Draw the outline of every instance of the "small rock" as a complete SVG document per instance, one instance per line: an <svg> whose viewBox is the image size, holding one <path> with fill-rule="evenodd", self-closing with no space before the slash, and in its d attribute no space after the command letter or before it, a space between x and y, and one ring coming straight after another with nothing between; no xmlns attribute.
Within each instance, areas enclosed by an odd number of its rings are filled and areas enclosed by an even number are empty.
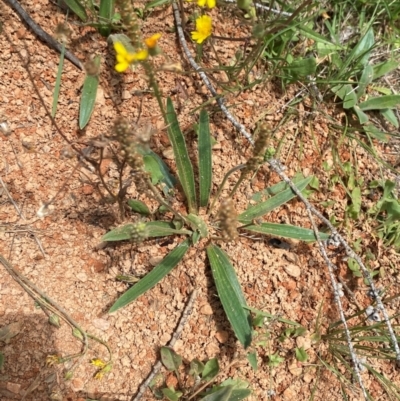
<svg viewBox="0 0 400 401"><path fill-rule="evenodd" d="M288 367L290 373L295 376L300 376L302 373L302 368L301 364L296 361L293 361Z"/></svg>
<svg viewBox="0 0 400 401"><path fill-rule="evenodd" d="M11 392L15 394L19 394L21 389L21 385L16 383L8 382L6 386L6 389Z"/></svg>
<svg viewBox="0 0 400 401"><path fill-rule="evenodd" d="M155 257L151 257L149 260L150 265L154 267L155 266L159 264L163 259L163 257L157 256L153 256Z"/></svg>
<svg viewBox="0 0 400 401"><path fill-rule="evenodd" d="M213 313L211 306L208 304L203 305L200 309L200 313L206 315L212 315Z"/></svg>
<svg viewBox="0 0 400 401"><path fill-rule="evenodd" d="M227 331L221 330L216 332L215 336L218 341L223 344L223 343L227 342L227 341L229 337L229 333Z"/></svg>
<svg viewBox="0 0 400 401"><path fill-rule="evenodd" d="M130 92L131 91L125 90L122 93L122 100L127 100L131 98L132 96Z"/></svg>
<svg viewBox="0 0 400 401"><path fill-rule="evenodd" d="M298 266L293 264L290 264L283 267L283 268L288 275L296 278L300 276L301 274L301 270Z"/></svg>
<svg viewBox="0 0 400 401"><path fill-rule="evenodd" d="M98 319L94 319L92 323L93 323L93 326L101 330L106 331L110 326L110 322L107 321L107 320L100 318L96 318Z"/></svg>
<svg viewBox="0 0 400 401"><path fill-rule="evenodd" d="M78 378L73 378L71 382L73 390L76 391L81 391L84 387L84 383L82 379Z"/></svg>
<svg viewBox="0 0 400 401"><path fill-rule="evenodd" d="M298 395L295 391L290 388L287 388L283 393L283 397L285 401L292 401L296 399Z"/></svg>
<svg viewBox="0 0 400 401"><path fill-rule="evenodd" d="M86 282L88 279L87 275L85 274L87 273L81 272L76 274L76 278L82 282Z"/></svg>

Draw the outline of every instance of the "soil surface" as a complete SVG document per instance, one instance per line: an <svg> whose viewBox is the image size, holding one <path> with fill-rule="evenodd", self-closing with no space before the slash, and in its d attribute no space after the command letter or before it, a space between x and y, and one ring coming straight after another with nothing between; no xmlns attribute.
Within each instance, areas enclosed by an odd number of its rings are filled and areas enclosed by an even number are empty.
<svg viewBox="0 0 400 401"><path fill-rule="evenodd" d="M115 279L117 274L143 276L181 241L181 237L147 241L138 247L128 243L101 247L101 237L111 229L133 220L134 216L120 217L118 207L107 203L98 191L98 178L71 154L71 149L51 123L36 91L51 110L59 56L36 38L9 7L1 2L0 13L6 35L0 35L0 118L11 126L11 136L0 136L0 175L20 213L0 187L0 252L25 276L66 310L83 329L107 342L113 354L113 370L100 380L95 379L96 368L88 362L94 358L108 359L105 347L90 340L88 352L75 370L71 380L65 382L64 375L72 366L69 362L52 366L45 362L49 355L69 355L81 351L81 345L64 322L59 329L49 324L44 313L4 269L0 268L0 326L11 325L13 336L0 344L6 361L0 376L0 400L51 400L131 400L159 358L159 348L170 341L193 288L199 291L192 311L174 348L185 360L218 358L222 372L217 381L232 377L248 380L253 391L248 400L307 400L314 393L314 400L342 400L340 384L333 374L323 367L319 356L330 362L327 340L314 344L310 335L316 331L319 312L321 331L339 319L327 271L316 245L293 242L271 242L269 238L240 237L236 242L221 245L232 259L249 306L300 323L306 330L301 336L278 339L286 326L276 319L258 331L263 344L257 346L259 367L256 372L250 368L244 351L237 342L220 305L201 243L191 249L182 262L160 284L123 309L111 315L106 311L130 285ZM79 102L85 74L65 60L56 119L59 128L68 140L82 150L109 134L116 118L123 116L136 123L139 129L150 126L155 130L150 147L175 171L164 125L156 101L149 93L142 69L120 75L114 71L114 53L106 41L94 29L70 23L70 48L84 63L97 54L102 56L100 83L95 110L87 127L82 132L78 127ZM342 123L340 111L320 105L316 108L307 100L297 105L290 120L276 132L273 145L277 146L282 138L281 160L291 178L298 172L319 177L320 188L309 196L314 205L331 200L324 212L342 222L347 204L346 194L340 185L330 185L321 163L335 164L332 151L337 151L343 161L357 161L360 174L367 180L379 179L379 167L364 149L355 143L350 148L347 142L333 149L331 122ZM283 117L286 103L295 96L299 86L283 93L279 86L267 83L225 98L237 119L252 132L260 121L276 126ZM198 109L207 99L207 91L197 74L162 71L158 75L163 98L171 97L177 109L181 125L195 149L196 137L190 128L198 117ZM217 144L213 147L214 194L228 169L246 161L252 152L248 143L236 131L212 103L209 107L212 132ZM375 256L370 265L381 272L379 287L386 287L388 296L396 294L399 282L397 271L398 254L384 247L366 222L350 222L343 226L350 244L362 237L364 250L368 247ZM143 37L162 31L160 46L164 52L157 63L180 63L184 72L189 68L178 46L171 6L152 13L143 23ZM370 304L363 281L349 274L343 252L333 258L339 267L338 273L352 291L353 300L347 291L343 301L347 317ZM49 34L66 17L48 0L29 0L20 3ZM265 166L248 185L242 185L233 200L238 213L246 208L252 195L279 181ZM266 216L266 220L310 227L305 208L299 201L294 200ZM239 20L226 21L213 9L215 36L235 35ZM375 369L400 386L399 374L391 363L367 360ZM238 47L237 42L216 41L214 45L221 59L229 63ZM375 400L388 400L379 382L365 371L362 377ZM110 158L105 158L101 166L106 182L118 182L118 172ZM361 395L347 373L349 400L362 400ZM50 214L42 218L36 217L40 206L55 197ZM217 66L212 52L205 46L204 68ZM306 363L297 362L295 347L303 347L309 357ZM277 367L268 366L268 355L277 354L284 359ZM145 200L133 184L127 189L129 198ZM395 299L386 306L392 315L399 309L399 301ZM174 385L174 376L161 369L169 384ZM233 187L239 175L234 175L228 182L227 190ZM211 75L216 80L225 78L225 74L216 72ZM156 399L148 389L143 400ZM175 205L185 212L180 201Z"/></svg>

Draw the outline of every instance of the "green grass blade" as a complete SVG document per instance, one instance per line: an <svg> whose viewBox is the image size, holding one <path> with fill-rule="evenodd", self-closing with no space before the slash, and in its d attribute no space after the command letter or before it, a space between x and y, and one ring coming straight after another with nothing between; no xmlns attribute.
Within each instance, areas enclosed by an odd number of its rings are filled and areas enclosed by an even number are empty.
<svg viewBox="0 0 400 401"><path fill-rule="evenodd" d="M105 37L108 37L111 32L110 23L114 15L115 7L115 1L113 0L100 0L99 15L101 24L99 28L98 29L100 34Z"/></svg>
<svg viewBox="0 0 400 401"><path fill-rule="evenodd" d="M60 59L58 67L57 75L56 80L53 97L53 101L51 115L54 118L56 114L59 96L61 84L61 78L63 69L65 50L65 43L63 43L60 55Z"/></svg>
<svg viewBox="0 0 400 401"><path fill-rule="evenodd" d="M397 128L399 128L399 122L397 118L397 117L392 109L383 109L385 110L381 110L381 114L385 117L388 122L389 122Z"/></svg>
<svg viewBox="0 0 400 401"><path fill-rule="evenodd" d="M150 272L136 284L125 292L113 305L108 312L110 313L114 312L132 302L145 292L153 287L165 277L182 259L189 248L189 240L185 240L175 248Z"/></svg>
<svg viewBox="0 0 400 401"><path fill-rule="evenodd" d="M167 120L169 125L168 132L169 139L172 145L177 166L178 175L185 194L187 199L189 211L191 213L196 213L197 210L196 197L194 175L193 169L186 146L184 137L180 128L178 120L171 99L167 98Z"/></svg>
<svg viewBox="0 0 400 401"><path fill-rule="evenodd" d="M390 61L386 61L377 64L372 67L373 69L373 80L375 80L385 75L398 68L399 64L399 62L395 60L388 60Z"/></svg>
<svg viewBox="0 0 400 401"><path fill-rule="evenodd" d="M81 130L86 126L90 119L92 113L94 109L99 79L97 75L87 75L84 81L81 100L80 104L79 119L79 126ZM97 68L99 68L101 60L101 56L95 56L94 62Z"/></svg>
<svg viewBox="0 0 400 401"><path fill-rule="evenodd" d="M198 144L199 158L199 206L202 207L206 207L208 204L211 190L212 174L212 150L208 115L205 110L201 110L200 114L199 125L199 140Z"/></svg>
<svg viewBox="0 0 400 401"><path fill-rule="evenodd" d="M193 233L189 230L183 229L176 229L170 222L162 221L155 221L153 222L147 222L146 225L147 237L159 237L168 236L174 234L179 234L190 235ZM130 223L123 226L114 229L104 235L101 240L106 242L113 241L117 241L130 240L132 231L134 224Z"/></svg>
<svg viewBox="0 0 400 401"><path fill-rule="evenodd" d="M286 224L272 223L263 223L259 225L253 225L247 226L242 229L249 231L266 235L270 235L278 237L290 238L307 242L316 241L315 235L313 230ZM326 240L331 236L328 234L319 232L320 240Z"/></svg>
<svg viewBox="0 0 400 401"><path fill-rule="evenodd" d="M389 95L385 96L375 97L367 100L359 104L360 109L364 111L373 110L379 110L396 108L400 103L400 95Z"/></svg>
<svg viewBox="0 0 400 401"><path fill-rule="evenodd" d="M87 20L87 16L85 8L80 1L76 0L64 0L64 1L68 7L69 8L84 22L88 21Z"/></svg>
<svg viewBox="0 0 400 401"><path fill-rule="evenodd" d="M145 11L146 11L153 8L164 5L165 4L170 3L170 0L154 0L146 3L145 7Z"/></svg>
<svg viewBox="0 0 400 401"><path fill-rule="evenodd" d="M217 246L212 244L207 247L207 253L218 294L227 317L236 336L242 345L246 348L250 345L252 338L252 329L250 323L251 319L250 312L244 308L246 305L246 301L239 283L234 269L225 252Z"/></svg>
<svg viewBox="0 0 400 401"><path fill-rule="evenodd" d="M359 99L364 95L366 90L368 86L373 80L373 67L370 65L366 65L360 78L357 91L357 98Z"/></svg>
<svg viewBox="0 0 400 401"><path fill-rule="evenodd" d="M296 197L296 194L289 188L276 195L264 202L255 205L248 208L242 213L238 216L238 220L243 223L250 222L254 219L262 216L285 203ZM307 186L312 179L312 177L308 177L296 183L296 187L301 191Z"/></svg>

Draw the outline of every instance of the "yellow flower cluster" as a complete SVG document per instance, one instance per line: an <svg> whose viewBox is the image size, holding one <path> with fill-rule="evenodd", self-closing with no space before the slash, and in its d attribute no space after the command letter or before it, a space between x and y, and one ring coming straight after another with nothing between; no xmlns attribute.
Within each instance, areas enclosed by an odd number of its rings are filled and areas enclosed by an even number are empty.
<svg viewBox="0 0 400 401"><path fill-rule="evenodd" d="M133 64L137 62L143 61L147 59L149 55L156 55L158 52L158 41L162 35L158 33L144 40L146 47L145 49L140 49L136 52L133 53L129 52L121 42L114 42L114 49L116 53L116 61L115 70L120 73L124 72Z"/></svg>
<svg viewBox="0 0 400 401"><path fill-rule="evenodd" d="M197 5L201 7L205 7L206 4L207 6L207 7L211 9L215 7L216 5L216 0L197 0ZM193 1L191 0L187 0L188 2Z"/></svg>

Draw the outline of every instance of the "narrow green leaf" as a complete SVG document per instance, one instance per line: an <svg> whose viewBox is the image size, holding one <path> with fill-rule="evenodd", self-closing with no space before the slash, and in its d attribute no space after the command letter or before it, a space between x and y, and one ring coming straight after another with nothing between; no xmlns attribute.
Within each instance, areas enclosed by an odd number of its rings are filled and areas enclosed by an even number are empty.
<svg viewBox="0 0 400 401"><path fill-rule="evenodd" d="M383 109L385 110L381 110L381 114L386 118L386 120L397 128L399 128L399 122L397 117L393 111L392 109Z"/></svg>
<svg viewBox="0 0 400 401"><path fill-rule="evenodd" d="M369 119L368 115L361 110L360 110L359 106L355 105L354 108L355 113L356 113L360 123L362 124L366 124L369 120Z"/></svg>
<svg viewBox="0 0 400 401"><path fill-rule="evenodd" d="M202 380L205 381L209 381L213 379L219 372L220 368L219 367L218 359L217 358L213 358L209 360L206 363L202 372Z"/></svg>
<svg viewBox="0 0 400 401"><path fill-rule="evenodd" d="M144 202L137 200L131 199L127 201L127 202L132 211L140 214L144 216L147 216L151 214L150 210Z"/></svg>
<svg viewBox="0 0 400 401"><path fill-rule="evenodd" d="M316 32L307 26L305 25L301 26L300 24L298 27L302 34L306 37L313 40L318 43L322 43L328 46L333 48L335 52L339 51L341 47L332 43L332 42L328 40L323 36Z"/></svg>
<svg viewBox="0 0 400 401"><path fill-rule="evenodd" d="M399 65L399 62L395 60L388 60L390 61L385 61L381 63L377 64L373 66L373 80L375 80L397 69Z"/></svg>
<svg viewBox="0 0 400 401"><path fill-rule="evenodd" d="M356 61L358 65L366 66L371 52L375 43L374 34L372 26L371 25L364 35L355 47L354 47L346 61L346 66L350 65L354 61Z"/></svg>
<svg viewBox="0 0 400 401"><path fill-rule="evenodd" d="M365 124L364 127L365 132L375 138L385 143L388 142L388 134L380 130L375 125L371 124Z"/></svg>
<svg viewBox="0 0 400 401"><path fill-rule="evenodd" d="M3 353L0 352L0 370L2 370L4 366L5 361L5 357Z"/></svg>
<svg viewBox="0 0 400 401"><path fill-rule="evenodd" d="M257 233L279 237L290 238L303 241L308 242L316 241L315 235L313 230L286 224L272 223L262 223L259 225L252 225L244 227L245 230ZM329 234L320 232L319 235L322 240L327 240L330 236Z"/></svg>
<svg viewBox="0 0 400 401"><path fill-rule="evenodd" d="M162 346L160 352L161 356L161 360L165 367L170 371L177 371L182 363L182 357L175 352L172 348L166 346Z"/></svg>
<svg viewBox="0 0 400 401"><path fill-rule="evenodd" d="M101 25L98 29L100 34L105 37L108 37L111 31L110 24L111 21L114 15L115 9L115 1L113 0L100 0L99 14Z"/></svg>
<svg viewBox="0 0 400 401"><path fill-rule="evenodd" d="M359 81L357 92L357 98L360 99L365 93L366 89L368 86L373 80L373 68L371 65L367 64L364 68L363 72Z"/></svg>
<svg viewBox="0 0 400 401"><path fill-rule="evenodd" d="M257 353L254 351L252 352L247 353L247 358L250 364L250 365L254 371L256 371L258 370Z"/></svg>
<svg viewBox="0 0 400 401"><path fill-rule="evenodd" d="M191 231L184 229L177 229L169 222L159 221L146 222L146 231L148 237L157 237L168 236L174 234L179 234L190 235L193 233ZM125 225L114 229L107 233L102 237L102 241L108 242L111 241L117 241L130 240L133 226L133 223L129 223Z"/></svg>
<svg viewBox="0 0 400 401"><path fill-rule="evenodd" d="M199 121L199 140L198 144L199 160L199 207L205 207L208 205L211 189L212 177L212 149L208 114L205 110L201 110Z"/></svg>
<svg viewBox="0 0 400 401"><path fill-rule="evenodd" d="M169 139L172 145L174 153L179 178L183 189L187 199L189 211L191 213L196 213L197 210L196 197L194 175L193 169L186 146L184 137L180 128L178 120L171 99L167 98L167 120L169 125L168 132Z"/></svg>
<svg viewBox="0 0 400 401"><path fill-rule="evenodd" d="M65 4L84 22L88 21L87 20L87 16L85 8L79 0L64 0Z"/></svg>
<svg viewBox="0 0 400 401"><path fill-rule="evenodd" d="M145 7L145 11L165 4L170 3L171 0L154 0L146 3Z"/></svg>
<svg viewBox="0 0 400 401"><path fill-rule="evenodd" d="M238 216L238 220L243 223L247 222L251 222L252 220L262 216L294 198L297 195L289 188L261 203L255 205L248 208L242 213ZM296 183L296 187L301 191L307 186L312 179L312 175Z"/></svg>
<svg viewBox="0 0 400 401"><path fill-rule="evenodd" d="M355 92L353 87L349 84L345 84L341 85L336 85L331 88L331 89L343 102L343 107L344 109L348 109L354 107L357 103L357 96Z"/></svg>
<svg viewBox="0 0 400 401"><path fill-rule="evenodd" d="M398 107L396 106L400 104L400 95L389 95L385 96L382 96L369 99L359 104L360 109L364 111L371 110L375 110L392 109Z"/></svg>
<svg viewBox="0 0 400 401"><path fill-rule="evenodd" d="M61 78L63 69L65 50L65 43L63 43L62 46L58 68L57 73L53 96L53 101L51 114L53 118L54 118L56 114L59 96L61 84Z"/></svg>
<svg viewBox="0 0 400 401"><path fill-rule="evenodd" d="M161 390L164 396L170 401L178 401L181 396L182 396L182 392L178 391L177 391L172 387L170 388L164 388Z"/></svg>
<svg viewBox="0 0 400 401"><path fill-rule="evenodd" d="M125 292L113 305L108 312L110 313L114 312L132 302L138 298L141 295L153 287L165 277L182 259L189 248L189 240L185 240L175 248L150 272L136 284Z"/></svg>
<svg viewBox="0 0 400 401"><path fill-rule="evenodd" d="M82 92L82 95L80 103L79 122L79 126L81 130L86 126L90 119L92 113L94 109L97 92L98 87L99 79L97 75L87 75L84 81ZM94 63L98 69L101 61L101 56L95 56Z"/></svg>
<svg viewBox="0 0 400 401"><path fill-rule="evenodd" d="M243 294L234 269L225 252L217 246L212 244L207 247L207 253L218 294L227 317L237 338L246 349L250 345L252 338L251 317L249 311L245 309L246 301Z"/></svg>

